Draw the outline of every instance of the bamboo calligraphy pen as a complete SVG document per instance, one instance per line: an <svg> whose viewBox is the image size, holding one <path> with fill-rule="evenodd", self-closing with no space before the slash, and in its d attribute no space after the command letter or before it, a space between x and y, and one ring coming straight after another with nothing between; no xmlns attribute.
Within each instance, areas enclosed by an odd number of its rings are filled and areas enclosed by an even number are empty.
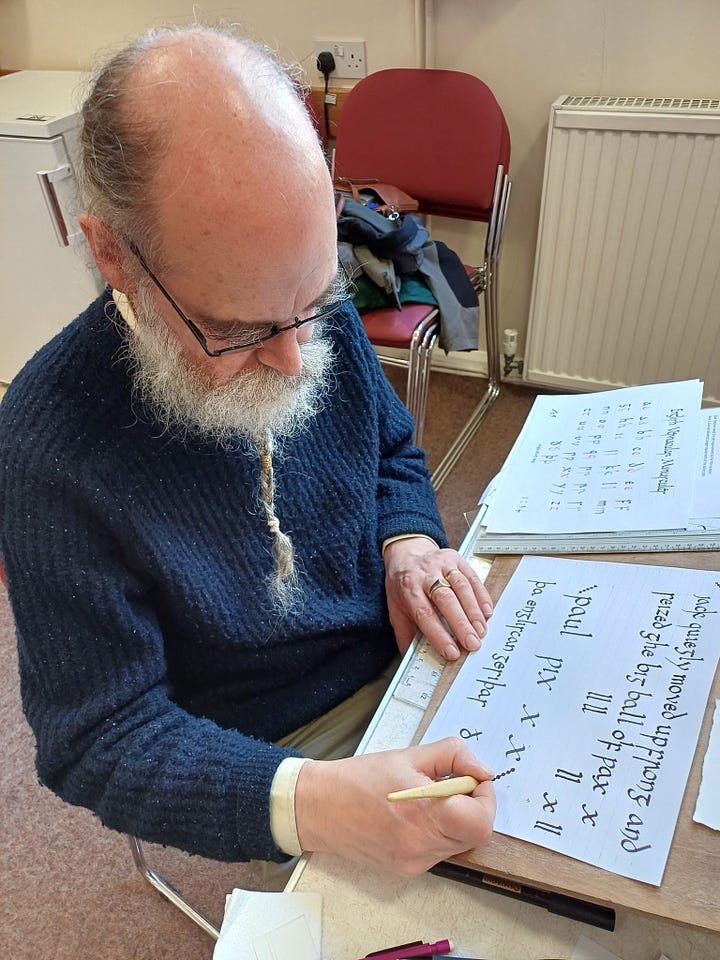
<svg viewBox="0 0 720 960"><path fill-rule="evenodd" d="M420 786L392 792L387 795L387 800L391 802L431 798L440 798L470 794L475 790L481 781L471 776L460 776L458 777L449 777ZM493 781L513 772L515 768L511 768L500 774L490 776L486 779Z"/></svg>

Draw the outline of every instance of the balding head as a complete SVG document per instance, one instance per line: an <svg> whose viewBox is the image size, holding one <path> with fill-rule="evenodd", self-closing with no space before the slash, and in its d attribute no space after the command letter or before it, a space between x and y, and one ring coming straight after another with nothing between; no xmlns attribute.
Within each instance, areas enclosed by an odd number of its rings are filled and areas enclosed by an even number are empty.
<svg viewBox="0 0 720 960"><path fill-rule="evenodd" d="M108 225L118 237L130 237L151 257L163 254L158 219L176 203L183 218L205 211L205 218L239 212L245 203L247 216L253 218L261 201L270 216L281 215L274 202L288 193L288 187L330 194L329 180L317 136L295 86L285 70L262 46L218 29L198 26L151 32L114 56L98 75L83 109L83 178L90 213Z"/></svg>
<svg viewBox="0 0 720 960"><path fill-rule="evenodd" d="M290 77L267 52L252 42L203 26L148 34L114 57L99 75L84 108L84 169L90 214L80 219L100 270L111 285L135 300L139 285L149 282L137 252L203 331L232 331L233 324L281 324L313 309L323 299L337 271L336 223L331 179L311 119ZM298 357L287 368L297 368ZM214 364L215 374L225 365Z"/></svg>

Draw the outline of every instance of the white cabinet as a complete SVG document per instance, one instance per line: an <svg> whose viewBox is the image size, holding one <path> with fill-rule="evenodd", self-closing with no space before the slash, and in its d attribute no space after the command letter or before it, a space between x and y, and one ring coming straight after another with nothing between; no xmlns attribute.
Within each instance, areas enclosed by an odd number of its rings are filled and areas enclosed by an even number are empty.
<svg viewBox="0 0 720 960"><path fill-rule="evenodd" d="M79 208L75 172L79 117L76 108L81 98L85 74L71 71L21 71L0 78L0 381L9 382L34 352L82 311L101 291L104 283L92 262L86 242L77 222Z"/></svg>

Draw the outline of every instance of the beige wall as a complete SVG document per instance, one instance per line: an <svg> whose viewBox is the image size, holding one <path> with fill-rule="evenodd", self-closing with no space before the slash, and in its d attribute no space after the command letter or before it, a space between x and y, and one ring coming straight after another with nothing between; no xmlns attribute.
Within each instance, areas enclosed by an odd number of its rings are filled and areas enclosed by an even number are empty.
<svg viewBox="0 0 720 960"><path fill-rule="evenodd" d="M239 22L250 34L279 48L283 56L304 62L313 80L313 38L365 38L369 70L419 64L427 49L427 65L464 70L482 77L495 92L507 116L512 140L513 195L504 251L501 290L502 325L520 329L520 353L528 316L549 104L561 93L648 96L720 96L720 3L716 0L425 0L306 0L247 0L243 2L195 5L204 21L222 18ZM74 69L91 67L97 50L117 45L152 24L191 21L194 7L188 0L62 0L0 0L0 68ZM442 223L445 239L471 260L473 234L469 224ZM415 13L425 5L429 14L426 45Z"/></svg>

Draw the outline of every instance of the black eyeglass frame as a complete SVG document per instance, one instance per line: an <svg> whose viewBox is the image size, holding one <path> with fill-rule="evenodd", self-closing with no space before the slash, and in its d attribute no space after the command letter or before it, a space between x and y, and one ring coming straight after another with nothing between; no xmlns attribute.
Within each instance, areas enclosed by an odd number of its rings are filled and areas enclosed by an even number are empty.
<svg viewBox="0 0 720 960"><path fill-rule="evenodd" d="M214 358L233 353L245 352L254 349L272 339L286 332L298 329L307 324L320 321L334 315L338 310L347 297L340 296L337 301L312 316L302 319L297 317L291 322L282 326L273 323L269 333L246 345L228 346L213 351L209 348L206 337L191 319L185 314L147 264L142 254L133 242L126 239L126 244L141 266L192 334L208 357Z"/></svg>

